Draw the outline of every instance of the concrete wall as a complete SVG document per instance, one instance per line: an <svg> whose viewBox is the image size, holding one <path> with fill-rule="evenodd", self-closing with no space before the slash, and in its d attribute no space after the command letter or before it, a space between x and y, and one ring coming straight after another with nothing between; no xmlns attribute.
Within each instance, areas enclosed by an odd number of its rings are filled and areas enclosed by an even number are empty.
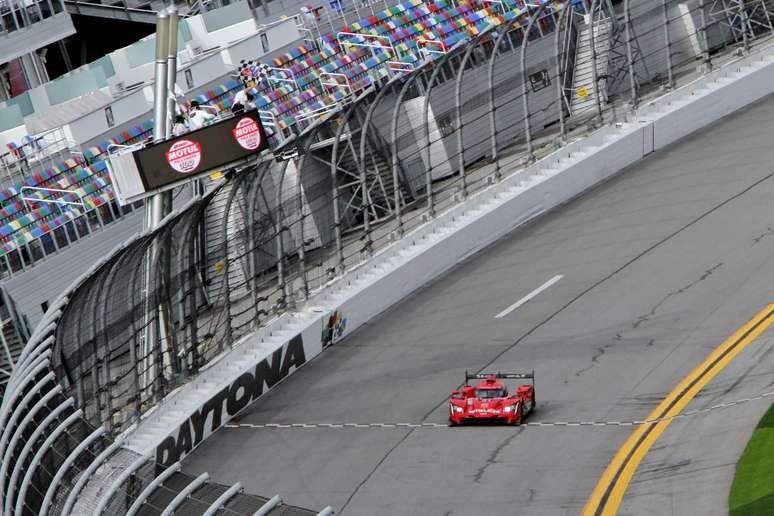
<svg viewBox="0 0 774 516"><path fill-rule="evenodd" d="M66 12L62 12L31 25L29 29L16 31L4 34L0 40L0 63L8 62L32 51L47 46L76 33L70 15Z"/></svg>

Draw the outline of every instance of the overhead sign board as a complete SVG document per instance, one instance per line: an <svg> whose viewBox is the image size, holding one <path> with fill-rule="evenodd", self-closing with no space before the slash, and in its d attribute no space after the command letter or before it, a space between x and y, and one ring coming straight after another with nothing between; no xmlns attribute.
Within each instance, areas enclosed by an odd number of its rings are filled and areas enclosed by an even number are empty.
<svg viewBox="0 0 774 516"><path fill-rule="evenodd" d="M257 111L251 111L246 113L144 148L133 153L145 191L156 190L178 182L188 180L193 175L213 170L244 158L268 148L268 143Z"/></svg>
<svg viewBox="0 0 774 516"><path fill-rule="evenodd" d="M149 145L130 153L115 155L110 157L111 174L120 204L127 204L200 176L239 162L270 147L257 111L250 111L165 141Z"/></svg>

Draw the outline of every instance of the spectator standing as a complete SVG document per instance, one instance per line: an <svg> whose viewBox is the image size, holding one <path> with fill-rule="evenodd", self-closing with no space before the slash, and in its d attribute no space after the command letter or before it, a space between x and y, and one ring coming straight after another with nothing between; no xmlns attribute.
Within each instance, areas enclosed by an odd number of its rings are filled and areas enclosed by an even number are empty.
<svg viewBox="0 0 774 516"><path fill-rule="evenodd" d="M182 114L177 114L175 118L173 129L173 136L180 136L185 133L189 131L189 129L185 119Z"/></svg>
<svg viewBox="0 0 774 516"><path fill-rule="evenodd" d="M245 88L239 91L235 94L231 108L232 112L236 114L248 109L249 94L249 87L246 86Z"/></svg>
<svg viewBox="0 0 774 516"><path fill-rule="evenodd" d="M193 100L191 103L188 115L188 123L190 130L194 130L202 128L215 118L215 115L208 112L199 105L198 101Z"/></svg>

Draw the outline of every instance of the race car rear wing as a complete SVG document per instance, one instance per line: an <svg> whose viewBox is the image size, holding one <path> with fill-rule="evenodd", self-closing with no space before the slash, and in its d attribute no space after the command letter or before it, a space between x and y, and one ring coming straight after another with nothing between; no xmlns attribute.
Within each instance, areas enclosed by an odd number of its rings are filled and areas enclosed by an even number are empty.
<svg viewBox="0 0 774 516"><path fill-rule="evenodd" d="M534 386L534 370L530 373L513 373L491 372L470 373L465 370L465 383L467 384L468 380L477 379L485 380L492 377L500 379L526 379L531 380Z"/></svg>

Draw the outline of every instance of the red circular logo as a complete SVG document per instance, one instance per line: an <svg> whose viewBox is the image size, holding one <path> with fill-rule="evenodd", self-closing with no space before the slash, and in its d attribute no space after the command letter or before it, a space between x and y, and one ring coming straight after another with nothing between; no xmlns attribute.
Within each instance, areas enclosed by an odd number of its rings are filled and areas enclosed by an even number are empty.
<svg viewBox="0 0 774 516"><path fill-rule="evenodd" d="M249 117L245 117L240 120L232 131L232 133L239 145L246 150L256 150L262 145L262 134L258 123L253 119Z"/></svg>
<svg viewBox="0 0 774 516"><path fill-rule="evenodd" d="M174 143L166 153L167 160L171 168L178 172L186 174L195 171L201 162L202 154L200 143L184 139Z"/></svg>

